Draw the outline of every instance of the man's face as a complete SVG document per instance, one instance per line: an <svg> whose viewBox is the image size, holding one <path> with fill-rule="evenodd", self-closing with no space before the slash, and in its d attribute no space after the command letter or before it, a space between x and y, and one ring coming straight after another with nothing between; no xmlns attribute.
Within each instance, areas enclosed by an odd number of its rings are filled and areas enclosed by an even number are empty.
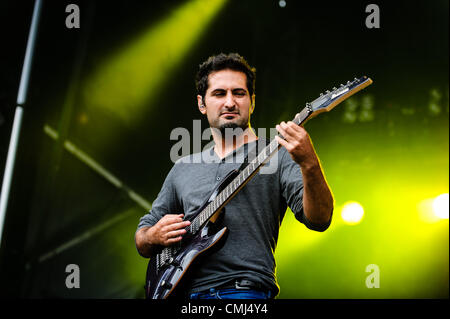
<svg viewBox="0 0 450 319"><path fill-rule="evenodd" d="M209 123L212 128L216 128L223 132L226 127L234 128L238 127L245 129L248 127L250 114L253 112L253 108L247 86L245 73L228 69L217 71L210 74L208 78L208 88L203 102L201 96L197 96L200 112L206 115ZM204 107L200 107L203 103Z"/></svg>

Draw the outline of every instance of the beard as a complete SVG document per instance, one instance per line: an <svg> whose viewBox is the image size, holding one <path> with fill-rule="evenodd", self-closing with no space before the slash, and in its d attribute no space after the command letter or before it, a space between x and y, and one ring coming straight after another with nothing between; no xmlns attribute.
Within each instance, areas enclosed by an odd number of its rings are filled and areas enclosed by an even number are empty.
<svg viewBox="0 0 450 319"><path fill-rule="evenodd" d="M232 123L225 123L221 125L219 125L218 129L222 135L223 137L226 132L231 131L231 133L235 133L239 131L238 129L241 129L243 133L248 127L248 123L236 123L230 122Z"/></svg>
<svg viewBox="0 0 450 319"><path fill-rule="evenodd" d="M233 121L226 121L224 124L223 122L219 120L218 123L214 123L217 125L212 126L213 129L213 127L220 132L222 138L225 138L225 140L234 140L236 137L241 136L248 127L248 118L240 118Z"/></svg>
<svg viewBox="0 0 450 319"><path fill-rule="evenodd" d="M231 138L233 139L243 134L249 127L249 116L241 117L240 111L238 113L238 117L233 119L220 118L220 114L217 118L208 118L210 128L220 134L221 137L226 139Z"/></svg>

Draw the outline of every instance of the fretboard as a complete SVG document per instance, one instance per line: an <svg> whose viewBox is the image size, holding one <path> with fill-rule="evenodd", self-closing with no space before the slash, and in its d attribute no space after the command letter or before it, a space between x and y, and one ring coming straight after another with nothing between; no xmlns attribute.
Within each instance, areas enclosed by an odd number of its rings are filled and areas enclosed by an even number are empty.
<svg viewBox="0 0 450 319"><path fill-rule="evenodd" d="M276 139L273 139L254 159L250 161L248 165L223 189L191 222L189 226L185 228L188 233L192 234L196 234L203 226L214 214L225 206L251 179L259 170L262 166L266 164L274 154L278 151L281 146ZM300 125L311 115L312 111L310 104L309 103L292 121L298 125ZM279 133L279 137L283 138Z"/></svg>

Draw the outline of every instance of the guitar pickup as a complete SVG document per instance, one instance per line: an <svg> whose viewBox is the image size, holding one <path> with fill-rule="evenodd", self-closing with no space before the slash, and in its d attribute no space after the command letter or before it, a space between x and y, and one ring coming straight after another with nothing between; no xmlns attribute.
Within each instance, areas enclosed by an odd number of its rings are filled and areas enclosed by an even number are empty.
<svg viewBox="0 0 450 319"><path fill-rule="evenodd" d="M173 285L170 283L164 280L162 281L160 286L165 289L169 289L169 290L171 289Z"/></svg>
<svg viewBox="0 0 450 319"><path fill-rule="evenodd" d="M183 269L179 261L178 261L174 258L170 258L167 263L175 267L181 269L179 270L183 270Z"/></svg>

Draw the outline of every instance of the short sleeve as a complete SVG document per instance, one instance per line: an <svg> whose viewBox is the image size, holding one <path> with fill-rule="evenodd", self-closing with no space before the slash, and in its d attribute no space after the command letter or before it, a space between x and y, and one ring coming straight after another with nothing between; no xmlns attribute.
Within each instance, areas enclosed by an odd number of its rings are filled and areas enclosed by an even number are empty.
<svg viewBox="0 0 450 319"><path fill-rule="evenodd" d="M288 152L284 148L280 148L280 183L282 195L290 209L293 210L292 211L298 220L299 216L303 214L303 180L300 168L298 164L294 162Z"/></svg>
<svg viewBox="0 0 450 319"><path fill-rule="evenodd" d="M167 176L157 197L152 203L152 207L148 213L141 217L138 225L137 230L144 227L152 226L158 222L164 215L171 213L175 214L180 211L176 193L175 183L174 182L175 171L177 165L175 164L172 168Z"/></svg>
<svg viewBox="0 0 450 319"><path fill-rule="evenodd" d="M303 208L303 179L300 167L291 157L287 151L283 147L279 150L282 151L280 167L280 182L282 191L282 195L287 204L294 214L297 220L304 224L309 229L320 232L324 231L329 227L331 220L325 224L317 224L310 221L305 216Z"/></svg>

